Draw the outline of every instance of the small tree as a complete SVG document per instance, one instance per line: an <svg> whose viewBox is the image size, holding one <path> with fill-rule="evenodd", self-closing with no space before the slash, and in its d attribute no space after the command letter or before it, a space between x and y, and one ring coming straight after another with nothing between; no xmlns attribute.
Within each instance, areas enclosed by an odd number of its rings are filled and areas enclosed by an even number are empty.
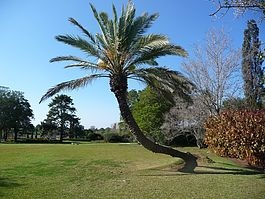
<svg viewBox="0 0 265 199"><path fill-rule="evenodd" d="M141 91L139 93L138 99L135 99L131 106L131 109L134 117L139 126L144 132L147 136L158 142L163 143L165 140L164 136L161 131L160 128L162 125L164 121L164 117L165 113L169 111L172 106L172 104L171 104L166 101L149 87L148 87Z"/></svg>
<svg viewBox="0 0 265 199"><path fill-rule="evenodd" d="M73 122L75 126L79 123L79 119L75 116L76 109L73 105L73 101L70 96L65 95L61 94L63 95L57 95L52 101L49 105L50 109L47 115L46 123L48 123L52 124L58 128L60 136L60 141L62 141L66 128L70 128L71 124L73 128Z"/></svg>

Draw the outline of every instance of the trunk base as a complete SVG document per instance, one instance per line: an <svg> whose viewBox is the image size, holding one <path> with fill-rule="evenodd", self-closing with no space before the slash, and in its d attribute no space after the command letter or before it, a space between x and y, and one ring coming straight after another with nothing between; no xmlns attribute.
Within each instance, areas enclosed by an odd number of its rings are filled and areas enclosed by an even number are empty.
<svg viewBox="0 0 265 199"><path fill-rule="evenodd" d="M197 157L188 152L187 153L180 151L177 150L167 146L162 145L155 143L150 140L146 138L145 137L144 142L142 142L143 147L155 153L159 153L169 155L172 157L180 158L183 159L184 163L184 165L181 169L177 170L184 173L194 173L195 168L198 166L197 159ZM143 141L142 139L141 141Z"/></svg>
<svg viewBox="0 0 265 199"><path fill-rule="evenodd" d="M183 159L185 163L183 167L177 171L180 171L178 172L189 173L194 173L195 168L198 166L197 159L198 158L190 153L186 153L186 157L185 158L181 158Z"/></svg>

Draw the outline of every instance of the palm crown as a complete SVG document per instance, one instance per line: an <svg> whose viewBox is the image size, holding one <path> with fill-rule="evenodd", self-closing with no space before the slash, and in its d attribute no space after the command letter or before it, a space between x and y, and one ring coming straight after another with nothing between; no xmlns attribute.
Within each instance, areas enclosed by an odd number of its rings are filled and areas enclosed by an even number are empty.
<svg viewBox="0 0 265 199"><path fill-rule="evenodd" d="M121 16L118 18L115 6L113 4L113 17L111 20L106 12L101 12L99 14L92 4L90 4L93 14L99 25L101 32L94 35L87 30L73 18L68 19L71 23L79 28L85 34L85 39L79 36L63 35L56 36L56 39L59 41L77 48L81 50L88 55L99 60L95 63L73 56L61 56L51 59L50 62L70 61L71 63L64 68L78 67L89 70L91 74L81 78L61 83L48 90L48 92L40 99L42 101L63 90L74 89L85 86L96 78L106 77L111 79L111 89L114 93L123 83L124 88L127 92L127 79L129 78L141 81L146 83L172 101L173 100L172 93L175 92L184 98L189 99L188 91L190 90L192 84L178 72L170 70L164 67L158 67L157 58L167 55L171 55L186 56L187 54L184 49L179 46L171 44L166 36L159 34L145 34L148 29L157 18L159 14L154 14L150 15L146 13L138 17L135 16L135 9L131 1L129 1L127 7L122 9Z"/></svg>

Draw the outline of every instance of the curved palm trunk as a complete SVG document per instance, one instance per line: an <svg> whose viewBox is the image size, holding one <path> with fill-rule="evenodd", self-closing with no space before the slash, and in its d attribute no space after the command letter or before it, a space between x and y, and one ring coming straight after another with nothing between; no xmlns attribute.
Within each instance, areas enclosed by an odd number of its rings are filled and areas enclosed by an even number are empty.
<svg viewBox="0 0 265 199"><path fill-rule="evenodd" d="M112 76L110 80L111 91L114 93L119 105L119 110L120 108L121 115L128 126L130 130L135 136L138 141L142 144L142 146L151 151L155 153L160 153L172 156L173 157L178 157L184 160L185 164L183 168L179 171L190 173L195 171L194 170L197 165L197 158L191 154L189 153L185 153L174 149L154 142L147 138L140 129L133 116L127 102L127 96L126 98L127 90L127 81L126 77L122 78L116 76L116 78Z"/></svg>

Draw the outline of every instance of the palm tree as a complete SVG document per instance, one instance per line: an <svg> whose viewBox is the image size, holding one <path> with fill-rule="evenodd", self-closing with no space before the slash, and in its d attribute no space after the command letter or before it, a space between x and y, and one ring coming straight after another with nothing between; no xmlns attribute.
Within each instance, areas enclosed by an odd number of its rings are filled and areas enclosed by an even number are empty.
<svg viewBox="0 0 265 199"><path fill-rule="evenodd" d="M86 37L85 39L78 36L64 35L55 36L57 40L81 50L87 55L96 58L96 63L73 56L61 56L51 59L50 62L72 61L65 68L77 67L90 71L89 75L81 78L61 83L51 88L41 99L42 101L54 95L62 90L73 90L85 86L94 80L100 78L109 78L110 89L114 94L118 102L121 115L138 141L146 148L153 152L166 154L184 159L185 162L196 166L196 158L190 154L175 150L171 148L157 144L148 139L142 132L135 121L133 117L127 102L127 97L128 79L138 80L145 83L150 86L171 102L174 103L174 93L189 101L189 95L192 85L187 79L178 72L163 67L159 67L156 59L162 56L168 55L187 56L186 52L182 47L171 44L166 36L159 34L145 34L152 24L157 18L159 14L154 14L150 15L147 13L137 17L135 15L135 8L132 2L129 0L128 5L122 8L121 16L118 18L115 6L113 4L113 17L111 20L106 12L102 12L98 13L94 6L90 4L93 14L99 25L101 32L94 35L87 30L72 17L68 20L80 29Z"/></svg>

